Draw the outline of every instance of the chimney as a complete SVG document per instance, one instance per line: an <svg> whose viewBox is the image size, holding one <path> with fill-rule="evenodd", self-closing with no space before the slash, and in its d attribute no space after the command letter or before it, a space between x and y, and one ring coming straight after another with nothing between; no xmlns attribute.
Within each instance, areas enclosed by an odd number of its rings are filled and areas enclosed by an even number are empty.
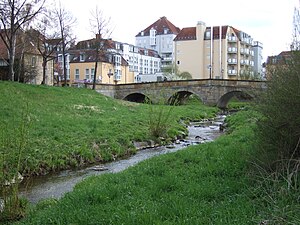
<svg viewBox="0 0 300 225"><path fill-rule="evenodd" d="M98 40L102 39L102 35L100 34L96 34L96 39Z"/></svg>

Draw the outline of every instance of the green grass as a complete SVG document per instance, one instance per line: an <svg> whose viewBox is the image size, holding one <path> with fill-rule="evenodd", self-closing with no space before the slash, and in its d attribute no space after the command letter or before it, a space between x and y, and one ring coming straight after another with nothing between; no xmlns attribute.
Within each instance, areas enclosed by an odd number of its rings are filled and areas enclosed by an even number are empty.
<svg viewBox="0 0 300 225"><path fill-rule="evenodd" d="M265 220L269 224L299 224L300 218L299 212L300 206L298 193L287 193L278 185L271 184L262 179L258 179L252 174L253 168L250 162L254 161L256 151L253 147L255 120L249 117L257 117L257 113L249 110L228 118L229 125L235 128L228 135L224 135L214 142L197 146L192 146L185 150L153 158L142 162L120 173L91 177L78 184L72 192L68 193L59 201L49 200L39 203L27 218L17 224L127 224L131 225L152 224L230 224L259 224Z"/></svg>
<svg viewBox="0 0 300 225"><path fill-rule="evenodd" d="M53 87L26 85L17 83L5 82L0 82L0 129L5 130L4 134L5 138L14 136L14 131L22 119L22 113L28 108L30 120L30 127L27 147L25 150L20 172L24 175L44 174L50 171L58 170L80 166L97 161L109 161L116 157L122 157L135 153L132 141L143 141L152 139L149 130L149 105L131 103L109 98L87 89ZM179 123L180 119L188 120L214 116L218 109L204 106L199 103L186 106L173 107L170 118L170 127L168 127L168 138L171 139L180 134L186 131L183 125ZM166 111L173 106L153 106L160 107Z"/></svg>

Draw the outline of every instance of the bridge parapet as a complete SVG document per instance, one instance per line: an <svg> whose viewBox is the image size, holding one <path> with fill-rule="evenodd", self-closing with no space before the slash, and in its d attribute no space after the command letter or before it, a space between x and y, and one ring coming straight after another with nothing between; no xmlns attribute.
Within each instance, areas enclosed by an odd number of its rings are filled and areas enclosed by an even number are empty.
<svg viewBox="0 0 300 225"><path fill-rule="evenodd" d="M262 81L236 80L202 79L200 80L188 80L166 81L162 82L140 83L121 84L117 85L99 84L96 85L96 91L107 96L119 99L135 100L132 98L128 98L128 96L134 97L134 96L138 97L139 101L142 101L141 97L148 98L153 102L157 102L163 98L167 103L174 95L181 96L188 96L192 94L196 95L206 104L213 105L217 105L220 107L226 107L229 99L236 94L241 93L245 93L250 96L255 96L252 93L266 89L266 82Z"/></svg>

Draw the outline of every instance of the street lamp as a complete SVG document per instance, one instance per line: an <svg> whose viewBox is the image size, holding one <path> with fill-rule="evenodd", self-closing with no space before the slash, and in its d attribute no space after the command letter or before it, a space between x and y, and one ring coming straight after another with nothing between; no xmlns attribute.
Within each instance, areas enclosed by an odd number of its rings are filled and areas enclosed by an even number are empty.
<svg viewBox="0 0 300 225"><path fill-rule="evenodd" d="M109 85L110 83L110 77L114 75L113 74L111 70L112 69L110 69L107 75L108 75L109 79Z"/></svg>
<svg viewBox="0 0 300 225"><path fill-rule="evenodd" d="M209 69L209 78L212 79L212 66L210 64L206 67Z"/></svg>

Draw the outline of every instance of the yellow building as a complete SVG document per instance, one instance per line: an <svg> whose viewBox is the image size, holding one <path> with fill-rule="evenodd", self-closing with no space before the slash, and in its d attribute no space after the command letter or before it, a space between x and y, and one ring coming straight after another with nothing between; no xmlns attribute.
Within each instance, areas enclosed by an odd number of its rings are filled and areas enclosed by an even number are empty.
<svg viewBox="0 0 300 225"><path fill-rule="evenodd" d="M206 27L205 23L199 21L196 27L183 28L174 40L175 44L175 62L180 72L189 72L192 76L193 79L246 79L254 74L253 70L254 62L254 52L252 48L253 39L249 35L230 26L222 26Z"/></svg>
<svg viewBox="0 0 300 225"><path fill-rule="evenodd" d="M78 43L76 47L72 50L68 51L70 59L69 58L70 72L70 83L93 83L96 65L97 60L96 82L104 84L117 84L134 83L134 72L129 71L129 65L127 61L123 58L121 54L117 52L114 48L114 41L105 39L93 39L89 40L86 40ZM95 43L101 44L102 42L105 47L97 52L95 48Z"/></svg>

